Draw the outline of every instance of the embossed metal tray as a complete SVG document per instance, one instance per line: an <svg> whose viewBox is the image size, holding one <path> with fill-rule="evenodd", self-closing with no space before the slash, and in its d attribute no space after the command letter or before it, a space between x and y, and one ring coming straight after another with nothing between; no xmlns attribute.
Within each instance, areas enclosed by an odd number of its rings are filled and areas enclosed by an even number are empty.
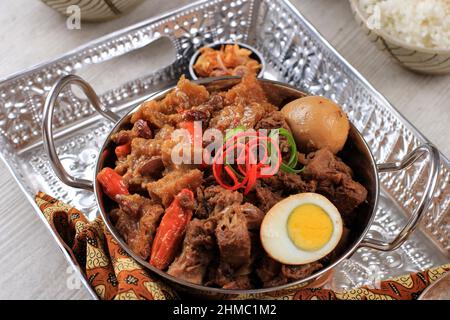
<svg viewBox="0 0 450 320"><path fill-rule="evenodd" d="M100 96L102 103L116 111L124 112L157 91L175 83L181 74L187 73L188 61L195 49L207 43L232 39L253 45L264 55L267 64L264 76L291 84L308 93L327 96L342 105L351 120L364 136L378 162L397 160L428 140L396 111L394 107L330 46L304 17L286 0L216 0L197 2L167 14L147 20L89 43L61 57L0 81L0 131L1 157L42 220L47 224L34 202L34 196L39 189L83 210L91 220L97 216L95 200L91 193L67 187L55 176L43 148L41 134L42 109L47 92L60 76L71 73L84 75L89 70L97 68L117 81L123 78L119 70L110 67L111 62L147 49L155 41L161 41L153 51L168 55L170 50L160 39L166 39L174 49L174 60L159 70L145 72L146 68L140 68L141 74L130 81L117 85L112 85ZM440 173L432 203L421 225L399 249L385 253L362 248L338 266L329 285L332 289L346 289L365 284L371 284L380 279L405 274L445 263L450 260L449 228L450 216L450 162L441 154ZM77 177L92 178L94 163L101 145L112 125L95 115L87 100L76 91L68 88L59 97L55 120L58 152L67 170ZM422 194L427 174L426 159L421 159L405 171L380 175L382 190L375 224L371 231L373 236L388 240L395 236L416 206ZM69 262L79 271L77 263L66 250L59 236L50 230ZM80 273L83 282L94 298L98 298Z"/></svg>

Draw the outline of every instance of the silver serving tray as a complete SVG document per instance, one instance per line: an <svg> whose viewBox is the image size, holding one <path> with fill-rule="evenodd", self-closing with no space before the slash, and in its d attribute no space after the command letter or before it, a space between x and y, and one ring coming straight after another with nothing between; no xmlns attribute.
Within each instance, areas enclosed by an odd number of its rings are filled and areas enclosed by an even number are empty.
<svg viewBox="0 0 450 320"><path fill-rule="evenodd" d="M111 61L149 49L154 41L160 41L154 51L168 55L173 45L175 57L168 66L147 74L142 67L139 77L118 86L113 84L100 96L103 103L117 112L125 112L157 91L174 84L180 75L187 72L189 58L196 49L206 43L234 39L255 46L266 59L265 77L289 83L308 93L327 96L342 105L351 120L364 136L378 162L396 161L428 140L415 128L351 66L347 63L297 10L287 0L215 0L197 2L172 12L153 18L93 41L61 57L4 79L0 80L0 155L41 219L48 225L34 201L35 194L41 190L82 210L92 220L98 215L93 194L65 186L54 174L43 148L41 136L42 109L46 95L55 81L63 75L71 73L84 75L93 68L98 68L115 80L124 78L120 72L111 67ZM441 155L440 172L433 201L421 225L399 249L386 253L361 248L349 259L340 264L328 286L336 290L347 289L362 285L375 285L378 280L425 269L448 262L450 257L449 229L450 213L450 161ZM59 97L55 120L58 152L67 170L75 176L91 179L98 152L112 125L95 115L88 102L76 90L67 89ZM420 199L428 171L425 158L420 160L408 169L399 173L383 174L380 178L382 189L376 220L371 232L373 236L389 240L397 234ZM59 236L49 228L65 256L73 267L79 270L77 263L67 251ZM93 298L98 297L80 272L83 281Z"/></svg>

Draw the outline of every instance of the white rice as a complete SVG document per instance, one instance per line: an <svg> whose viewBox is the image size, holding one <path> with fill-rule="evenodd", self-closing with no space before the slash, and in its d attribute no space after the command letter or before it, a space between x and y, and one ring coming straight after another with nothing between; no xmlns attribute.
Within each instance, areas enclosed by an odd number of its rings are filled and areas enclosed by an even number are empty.
<svg viewBox="0 0 450 320"><path fill-rule="evenodd" d="M399 40L412 45L435 49L450 49L450 0L359 0L360 7L365 11L368 17L367 23L369 28L383 30Z"/></svg>

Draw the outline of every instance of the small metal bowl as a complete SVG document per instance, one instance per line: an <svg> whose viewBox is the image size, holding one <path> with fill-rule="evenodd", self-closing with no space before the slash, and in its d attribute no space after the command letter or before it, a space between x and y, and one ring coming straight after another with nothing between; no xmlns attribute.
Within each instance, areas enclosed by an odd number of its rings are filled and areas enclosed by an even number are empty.
<svg viewBox="0 0 450 320"><path fill-rule="evenodd" d="M260 64L261 68L257 76L259 78L263 78L264 73L265 69L265 61L261 53L253 47L247 44L235 41L230 40L228 41L223 41L215 42L211 44L202 47L207 47L215 49L220 49L220 47L224 45L237 44L240 48L244 48L249 50L253 53L249 56ZM197 80L205 77L198 77L194 70L194 66L197 60L200 55L200 48L195 51L195 52L192 56L189 63L189 71L190 75L193 80Z"/></svg>

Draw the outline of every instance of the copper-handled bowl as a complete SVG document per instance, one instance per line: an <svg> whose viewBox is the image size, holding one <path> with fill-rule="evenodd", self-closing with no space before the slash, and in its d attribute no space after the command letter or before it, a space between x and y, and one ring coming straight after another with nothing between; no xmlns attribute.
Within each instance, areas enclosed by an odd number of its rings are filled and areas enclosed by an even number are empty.
<svg viewBox="0 0 450 320"><path fill-rule="evenodd" d="M245 43L230 40L228 41L221 41L212 43L205 46L203 46L207 48L211 48L215 50L219 50L222 46L229 45L233 45L235 44L242 48L249 50L251 53L250 57L259 63L260 69L257 75L258 78L262 78L264 74L265 70L265 61L262 54L255 48ZM200 78L204 78L197 75L194 66L201 54L200 50L196 50L196 52L191 56L188 67L190 77L194 80L198 80Z"/></svg>
<svg viewBox="0 0 450 320"><path fill-rule="evenodd" d="M129 121L132 113L137 110L139 105L122 117L105 108L100 102L92 87L80 77L73 75L69 75L60 79L53 87L49 93L44 107L43 124L43 133L44 145L55 173L64 183L72 187L88 190L95 193L99 211L108 229L121 246L138 262L173 285L178 289L205 296L222 297L229 295L240 295L244 297L281 290L305 286L324 277L339 263L344 259L348 258L359 248L366 247L383 251L391 251L401 246L414 229L418 226L419 221L429 205L435 186L439 168L439 152L432 144L423 144L399 161L390 163L376 164L370 149L362 136L355 127L351 125L348 139L344 148L339 155L353 170L357 179L368 191L367 201L358 207L358 220L351 232L352 236L347 247L324 268L303 279L279 286L246 290L233 290L209 287L190 283L172 276L154 267L131 250L113 224L105 207L110 200L105 196L100 185L95 180L96 175L111 159L107 156L114 146L111 140L111 135L121 130ZM59 160L53 140L52 118L56 100L61 90L69 85L77 85L82 89L97 112L115 124L100 150L96 165L96 169L91 181L74 177L68 174ZM378 174L382 173L402 170L413 164L416 160L424 155L428 156L429 172L423 195L416 209L397 236L389 242L371 238L367 235L375 216L380 189ZM280 82L260 79L260 83L269 96L285 103L297 98L307 95L292 86ZM220 78L210 78L194 81L210 90L225 90L238 83L240 79L236 77L224 77ZM153 94L147 101L163 99L174 87Z"/></svg>

